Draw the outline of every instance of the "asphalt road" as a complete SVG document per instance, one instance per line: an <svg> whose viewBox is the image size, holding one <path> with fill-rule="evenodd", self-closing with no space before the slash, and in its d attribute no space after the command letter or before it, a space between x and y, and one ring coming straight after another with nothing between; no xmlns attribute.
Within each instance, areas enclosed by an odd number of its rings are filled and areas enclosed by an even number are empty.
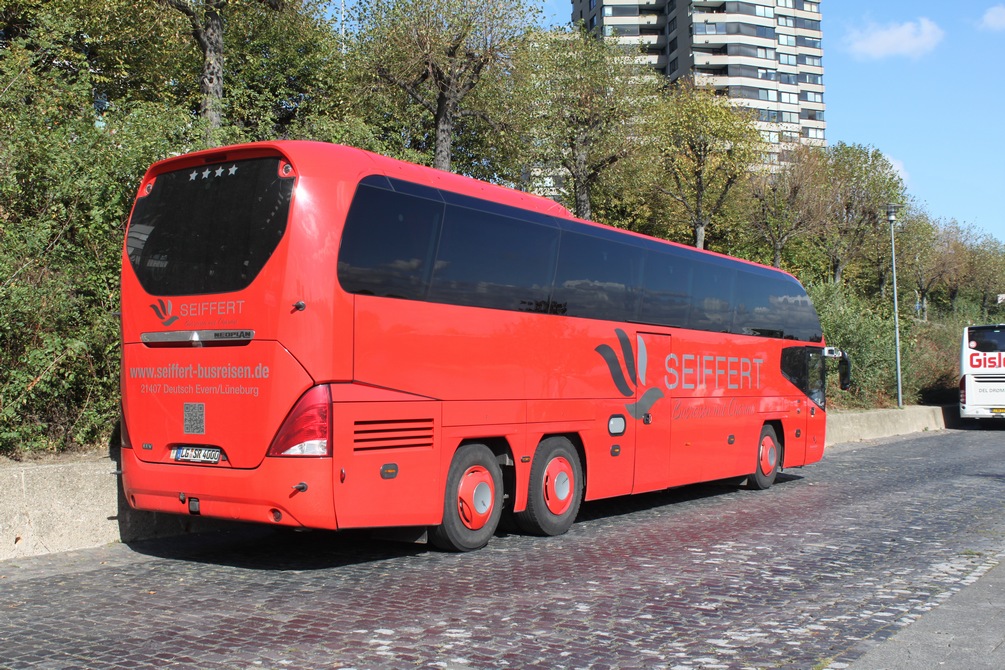
<svg viewBox="0 0 1005 670"><path fill-rule="evenodd" d="M744 668L842 668L929 611L999 562L1005 545L1005 431L954 430L830 449L822 463L783 474L774 488L759 493L722 485L689 487L660 494L586 504L570 534L554 539L500 534L482 551L460 555L429 552L424 546L379 542L358 534L287 534L251 527L241 532L95 549L0 562L0 667L5 668Z"/></svg>

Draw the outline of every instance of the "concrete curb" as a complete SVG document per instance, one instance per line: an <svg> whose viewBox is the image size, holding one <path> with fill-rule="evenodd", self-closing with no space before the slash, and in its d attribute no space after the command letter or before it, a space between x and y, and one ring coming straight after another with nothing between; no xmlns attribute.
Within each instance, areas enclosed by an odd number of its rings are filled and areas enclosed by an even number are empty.
<svg viewBox="0 0 1005 670"><path fill-rule="evenodd" d="M6 499L0 510L0 560L27 557L99 546L110 543L173 536L228 527L234 523L175 515L141 512L131 509L125 501L117 473L119 464L107 455L96 453L69 457L50 463L0 463L0 488Z"/></svg>
<svg viewBox="0 0 1005 670"><path fill-rule="evenodd" d="M93 454L62 459L51 463L0 463L0 489L5 495L5 503L0 509L0 560L94 547L113 542L127 542L225 528L234 524L184 516L138 512L129 508L124 499L117 475L118 463L107 455ZM826 446L924 431L941 430L956 424L953 408L911 406L902 409L828 413Z"/></svg>
<svg viewBox="0 0 1005 670"><path fill-rule="evenodd" d="M927 431L941 430L959 425L959 414L957 406L907 406L900 409L867 410L863 411L843 411L829 413L827 419L826 446L871 439L876 439Z"/></svg>

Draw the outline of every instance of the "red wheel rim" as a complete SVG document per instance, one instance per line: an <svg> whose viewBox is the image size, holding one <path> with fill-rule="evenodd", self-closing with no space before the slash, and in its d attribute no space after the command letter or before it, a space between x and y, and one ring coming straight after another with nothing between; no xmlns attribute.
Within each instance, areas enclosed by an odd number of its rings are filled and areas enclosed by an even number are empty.
<svg viewBox="0 0 1005 670"><path fill-rule="evenodd" d="M566 512L572 504L573 497L572 492L575 484L574 471L570 462L565 457L558 457L551 460L546 467L543 484L543 492L545 504L550 512L555 515L560 515Z"/></svg>
<svg viewBox="0 0 1005 670"><path fill-rule="evenodd" d="M769 436L763 436L760 444L759 461L759 465L762 473L769 476L776 466L777 460L777 448L774 440Z"/></svg>
<svg viewBox="0 0 1005 670"><path fill-rule="evenodd" d="M494 507L495 487L491 474L484 466L476 465L471 467L462 475L457 494L457 506L460 519L465 526L472 530L478 530L484 527L490 518Z"/></svg>

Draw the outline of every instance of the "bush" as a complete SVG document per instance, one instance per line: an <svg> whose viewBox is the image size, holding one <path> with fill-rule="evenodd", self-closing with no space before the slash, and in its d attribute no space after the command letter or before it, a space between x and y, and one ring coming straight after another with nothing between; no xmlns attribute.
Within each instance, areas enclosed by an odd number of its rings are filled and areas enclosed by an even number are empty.
<svg viewBox="0 0 1005 670"><path fill-rule="evenodd" d="M80 93L85 102L70 106L61 101L65 119L39 117L28 108L20 112L8 140L0 148L0 164L7 165L0 179L3 207L0 211L0 302L0 434L0 454L17 458L29 453L66 451L105 442L117 422L119 366L119 269L123 231L139 179L149 163L186 144L191 124L188 113L144 102L122 110L110 109L97 121L87 88Z"/></svg>
<svg viewBox="0 0 1005 670"><path fill-rule="evenodd" d="M861 408L891 406L896 400L895 328L892 318L853 293L850 289L829 283L810 288L809 292L818 312L827 344L848 352L852 365L852 387L846 392L838 388L836 375L829 375L828 395L835 406ZM905 330L901 328L901 349L905 350ZM905 403L910 394L905 392Z"/></svg>

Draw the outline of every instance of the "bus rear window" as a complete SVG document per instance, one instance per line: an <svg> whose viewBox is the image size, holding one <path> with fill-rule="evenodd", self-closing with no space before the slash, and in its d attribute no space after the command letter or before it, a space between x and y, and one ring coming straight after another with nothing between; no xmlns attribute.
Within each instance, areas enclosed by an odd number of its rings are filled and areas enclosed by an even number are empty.
<svg viewBox="0 0 1005 670"><path fill-rule="evenodd" d="M973 326L968 329L968 334L969 340L967 344L969 349L981 352L998 352L1005 351L1005 327L1001 326Z"/></svg>
<svg viewBox="0 0 1005 670"><path fill-rule="evenodd" d="M160 296L193 295L239 291L250 285L275 250L285 231L295 179L280 176L280 158L260 158L207 165L163 174L157 177L149 194L137 200L127 235L126 245L130 263L144 289L150 294Z"/></svg>

